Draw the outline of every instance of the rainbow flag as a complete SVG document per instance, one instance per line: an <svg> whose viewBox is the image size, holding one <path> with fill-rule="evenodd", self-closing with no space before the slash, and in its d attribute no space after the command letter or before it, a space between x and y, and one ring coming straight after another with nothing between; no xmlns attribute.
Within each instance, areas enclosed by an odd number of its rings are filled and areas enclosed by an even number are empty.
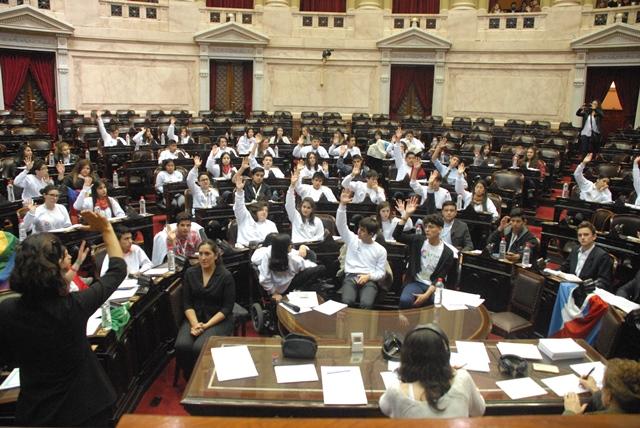
<svg viewBox="0 0 640 428"><path fill-rule="evenodd" d="M18 243L18 239L13 234L4 231L0 231L0 290L4 290L8 288L8 280L14 266L16 247Z"/></svg>

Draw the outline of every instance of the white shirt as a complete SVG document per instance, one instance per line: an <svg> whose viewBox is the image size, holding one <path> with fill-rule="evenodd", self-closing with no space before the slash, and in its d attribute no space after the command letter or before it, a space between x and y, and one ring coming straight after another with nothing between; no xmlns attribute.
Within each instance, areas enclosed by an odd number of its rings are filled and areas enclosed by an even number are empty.
<svg viewBox="0 0 640 428"><path fill-rule="evenodd" d="M126 262L128 274L133 274L145 271L153 267L152 263L142 248L135 244L132 244L130 251L123 256L125 262ZM105 274L108 269L109 261L109 257L107 254L103 261L100 274L101 276Z"/></svg>
<svg viewBox="0 0 640 428"><path fill-rule="evenodd" d="M93 199L91 195L91 187L84 186L82 190L78 194L73 206L77 211L81 211L85 210L94 211L94 206ZM127 216L116 199L108 196L109 202L109 206L107 206L106 210L99 209L100 214L108 218L118 218Z"/></svg>
<svg viewBox="0 0 640 428"><path fill-rule="evenodd" d="M434 246L430 244L428 240L425 240L421 249L421 269L416 276L416 280L421 282L427 285L431 285L431 276L435 270L442 254L444 246L444 244L441 240L438 245Z"/></svg>
<svg viewBox="0 0 640 428"><path fill-rule="evenodd" d="M432 161L435 167L438 171L443 179L444 180L446 175L446 182L450 184L455 184L459 174L457 169L444 166L438 158Z"/></svg>
<svg viewBox="0 0 640 428"><path fill-rule="evenodd" d="M324 227L321 219L316 216L314 216L313 224L303 220L302 216L295 206L295 192L290 186L286 196L285 207L287 214L292 226L292 243L298 243L316 241L320 241L324 239Z"/></svg>
<svg viewBox="0 0 640 428"><path fill-rule="evenodd" d="M217 164L217 158L213 156L209 155L205 165L207 170L211 173L214 178L218 178L231 179L236 172L238 172L236 168L232 166L227 173L224 173L221 166Z"/></svg>
<svg viewBox="0 0 640 428"><path fill-rule="evenodd" d="M281 139L283 144L291 144L291 142L288 138L287 136L282 136ZM272 145L277 143L276 138L276 136L272 136L269 140L269 144Z"/></svg>
<svg viewBox="0 0 640 428"><path fill-rule="evenodd" d="M396 227L400 220L400 218L394 217L389 220L383 221L382 220L381 225L383 235L386 241L394 241L393 234ZM413 226L413 222L410 217L406 222L404 226L403 231L410 230Z"/></svg>
<svg viewBox="0 0 640 428"><path fill-rule="evenodd" d="M235 199L233 207L237 222L237 236L236 243L243 246L247 246L252 242L263 242L266 236L271 233L278 233L278 230L276 226L272 221L267 219L260 223L255 221L246 207L244 203L244 191L235 191Z"/></svg>
<svg viewBox="0 0 640 428"><path fill-rule="evenodd" d="M592 133L599 133L595 117L590 113L581 132L581 135L588 136L588 137L592 136Z"/></svg>
<svg viewBox="0 0 640 428"><path fill-rule="evenodd" d="M162 164L163 161L169 159L179 159L179 154L182 154L184 158L190 158L189 154L184 151L180 149L176 149L176 151L172 153L169 149L166 149L161 152L159 157L158 158L158 164Z"/></svg>
<svg viewBox="0 0 640 428"><path fill-rule="evenodd" d="M350 274L368 274L371 281L377 281L383 278L386 274L387 250L382 246L374 241L370 244L366 244L359 239L357 235L349 230L347 223L346 207L340 205L336 213L336 227L347 248L345 259L345 273Z"/></svg>
<svg viewBox="0 0 640 428"><path fill-rule="evenodd" d="M236 151L231 147L227 146L223 148L219 148L217 152L214 157L214 159L218 159L223 155L221 154L227 153L234 156L234 157L238 157L238 155Z"/></svg>
<svg viewBox="0 0 640 428"><path fill-rule="evenodd" d="M634 161L633 164L632 170L633 182L634 189L636 193L636 199L634 203L636 205L640 205L640 168L638 167L638 163Z"/></svg>
<svg viewBox="0 0 640 428"><path fill-rule="evenodd" d="M52 210L47 209L44 204L37 207L34 214L30 211L24 216L24 226L27 231L31 230L33 233L42 232L46 232L57 229L64 228L71 226L71 223L67 209L62 204L56 204Z"/></svg>
<svg viewBox="0 0 640 428"><path fill-rule="evenodd" d="M308 197L312 198L315 202L319 201L322 195L325 195L326 199L330 202L338 202L335 196L331 190L326 186L322 185L319 189L315 189L312 185L302 184L299 180L296 184L295 189L296 193L302 198Z"/></svg>
<svg viewBox="0 0 640 428"><path fill-rule="evenodd" d="M584 163L580 163L574 172L574 177L580 190L580 199L588 202L607 203L612 202L612 196L610 190L607 188L602 191L597 189L594 183L584 178L583 172L585 165Z"/></svg>
<svg viewBox="0 0 640 428"><path fill-rule="evenodd" d="M106 131L102 118L98 115L97 122L98 128L102 138L104 147L112 147L117 146L118 142L120 142L124 145L128 146L130 144L126 140L120 137L114 138Z"/></svg>
<svg viewBox="0 0 640 428"><path fill-rule="evenodd" d="M427 186L423 186L416 180L411 180L409 184L411 188L416 194L421 196L421 205L426 203L428 194L434 193L435 206L438 210L442 208L442 204L446 201L450 201L451 197L450 192L446 189L441 187L435 192Z"/></svg>
<svg viewBox="0 0 640 428"><path fill-rule="evenodd" d="M192 204L193 208L211 208L216 205L219 194L215 188L209 186L209 190L205 193L197 183L198 173L197 169L194 167L189 172L187 176L187 184L192 194L193 203Z"/></svg>
<svg viewBox="0 0 640 428"><path fill-rule="evenodd" d="M473 203L473 193L466 190L467 185L466 181L463 177L459 177L456 181L455 188L457 195L463 195L463 209L466 209L469 205ZM487 210L492 216L492 220L495 221L499 219L499 214L492 200L487 196L486 202ZM473 208L475 212L480 213L484 211L484 207L480 204L473 204Z"/></svg>
<svg viewBox="0 0 640 428"><path fill-rule="evenodd" d="M386 200L384 190L380 185L375 189L368 187L367 183L356 181L352 181L354 175L350 174L342 180L342 187L347 188L354 192L353 203L362 203L367 195L368 195L373 204L378 204Z"/></svg>
<svg viewBox="0 0 640 428"><path fill-rule="evenodd" d="M34 174L29 174L29 171L25 168L14 180L14 184L23 188L22 197L23 200L29 198L33 199L42 196L40 190L48 185L54 183L50 180L46 181L39 178Z"/></svg>
<svg viewBox="0 0 640 428"><path fill-rule="evenodd" d="M296 145L293 150L293 157L300 158L306 158L307 154L311 152L315 153L320 157L326 159L330 157L327 151L324 147L320 146L319 145L317 149L310 145L302 147L300 145Z"/></svg>
<svg viewBox="0 0 640 428"><path fill-rule="evenodd" d="M579 248L577 257L577 261L575 271L575 275L579 277L582 270L587 259L595 246L595 244L591 244L593 245L588 249L589 250L583 251L582 247Z"/></svg>
<svg viewBox="0 0 640 428"><path fill-rule="evenodd" d="M259 276L259 281L262 287L270 294L278 293L279 294L286 292L295 275L307 268L316 266L316 264L301 257L296 250L291 250L288 254L288 269L283 272L277 272L270 270L269 265L271 257L271 246L256 249L251 258L251 262L258 268Z"/></svg>
<svg viewBox="0 0 640 428"><path fill-rule="evenodd" d="M159 193L163 193L163 188L164 184L169 183L175 183L182 182L184 178L181 172L177 170L170 174L166 170L161 170L156 177L156 181L155 185L156 189Z"/></svg>
<svg viewBox="0 0 640 428"><path fill-rule="evenodd" d="M241 155L246 155L250 153L252 146L255 142L256 141L254 137L249 138L245 135L244 135L240 137L239 138L236 145L237 152Z"/></svg>
<svg viewBox="0 0 640 428"><path fill-rule="evenodd" d="M399 143L393 143L392 146L392 155L397 171L396 177L395 181L400 181L404 179L407 175L411 173L411 168L406 162Z"/></svg>
<svg viewBox="0 0 640 428"><path fill-rule="evenodd" d="M175 124L170 124L167 130L167 136L169 140L173 140L179 143L180 144L186 144L193 143L193 139L188 135L185 137L180 137L175 135Z"/></svg>
<svg viewBox="0 0 640 428"><path fill-rule="evenodd" d="M315 173L318 172L322 172L327 178L329 177L329 173L323 170L321 166L319 165L315 168L316 169L312 168L311 169L306 166L301 170L299 175L301 180L305 178L312 178Z"/></svg>
<svg viewBox="0 0 640 428"><path fill-rule="evenodd" d="M346 149L342 157L345 158L350 155L352 157L356 155L361 155L361 152L359 148L360 147L354 146L350 148L345 144L344 145ZM330 148L328 154L336 158L340 157L340 148L342 145L338 146L336 146L332 145Z"/></svg>
<svg viewBox="0 0 640 428"><path fill-rule="evenodd" d="M264 166L257 162L256 158L252 155L249 155L250 166L251 170L252 170L259 167L264 169L264 174L266 179L271 171L276 178L284 178L285 176L283 172L277 167L273 167L267 170Z"/></svg>
<svg viewBox="0 0 640 428"><path fill-rule="evenodd" d="M440 235L441 240L445 242L450 245L453 245L451 239L451 230L455 219L449 223L448 224L445 220L443 228Z"/></svg>
<svg viewBox="0 0 640 428"><path fill-rule="evenodd" d="M413 138L410 140L406 138L399 140L407 145L407 149L408 151L416 154L422 152L425 148L424 144L419 139L415 138Z"/></svg>

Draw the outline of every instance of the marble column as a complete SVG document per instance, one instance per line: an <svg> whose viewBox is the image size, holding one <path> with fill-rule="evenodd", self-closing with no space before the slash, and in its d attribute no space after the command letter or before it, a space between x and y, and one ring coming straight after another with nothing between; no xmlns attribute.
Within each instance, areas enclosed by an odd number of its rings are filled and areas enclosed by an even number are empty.
<svg viewBox="0 0 640 428"><path fill-rule="evenodd" d="M353 10L356 8L356 0L346 0L346 11Z"/></svg>
<svg viewBox="0 0 640 428"><path fill-rule="evenodd" d="M210 110L210 68L209 45L207 44L200 45L199 62L199 110Z"/></svg>
<svg viewBox="0 0 640 428"><path fill-rule="evenodd" d="M0 110L4 110L5 108L4 104L3 85L0 84ZM2 82L2 71L0 67L0 82Z"/></svg>
<svg viewBox="0 0 640 428"><path fill-rule="evenodd" d="M448 10L449 8L449 0L440 0L439 9L440 7L440 13L444 13L443 12Z"/></svg>
<svg viewBox="0 0 640 428"><path fill-rule="evenodd" d="M356 0L355 5L357 9L382 9L384 8L384 4L383 0Z"/></svg>
<svg viewBox="0 0 640 428"><path fill-rule="evenodd" d="M489 0L478 0L478 6L477 4L478 9L484 12L487 12L489 7Z"/></svg>
<svg viewBox="0 0 640 428"><path fill-rule="evenodd" d="M478 2L478 0L450 0L449 8L450 10L459 9L473 9L477 8Z"/></svg>
<svg viewBox="0 0 640 428"><path fill-rule="evenodd" d="M264 0L264 4L265 6L288 7L290 6L289 1L290 0Z"/></svg>
<svg viewBox="0 0 640 428"><path fill-rule="evenodd" d="M587 51L578 51L576 54L576 61L574 75L573 88L571 101L569 105L569 110L567 114L574 126L581 127L581 118L575 115L575 112L583 105L586 92L586 82L587 66L586 61L587 55Z"/></svg>
<svg viewBox="0 0 640 428"><path fill-rule="evenodd" d="M540 5L541 8L543 9L548 8L552 6L552 1L554 0L541 0Z"/></svg>
<svg viewBox="0 0 640 428"><path fill-rule="evenodd" d="M300 9L300 0L289 0L290 2L290 6L295 9L298 10Z"/></svg>
<svg viewBox="0 0 640 428"><path fill-rule="evenodd" d="M263 102L264 82L264 57L263 48L259 47L255 49L255 52L253 62L253 78L252 101L252 110L264 110Z"/></svg>
<svg viewBox="0 0 640 428"><path fill-rule="evenodd" d="M445 51L436 51L436 60L434 66L433 88L432 101L432 115L437 115L444 116L443 110L444 98L445 72Z"/></svg>
<svg viewBox="0 0 640 428"><path fill-rule="evenodd" d="M390 92L391 62L390 64L391 50L382 50L381 53L380 76L379 95L379 112L383 114L389 114Z"/></svg>
<svg viewBox="0 0 640 428"><path fill-rule="evenodd" d="M58 110L67 109L71 109L69 98L70 85L69 82L69 64L68 47L67 45L68 41L67 37L58 36L57 39L56 62L56 81L57 91L56 89L57 106Z"/></svg>
<svg viewBox="0 0 640 428"><path fill-rule="evenodd" d="M393 6L393 0L383 0L383 7L386 11L387 10L391 11Z"/></svg>
<svg viewBox="0 0 640 428"><path fill-rule="evenodd" d="M553 6L580 6L582 2L582 0L553 0Z"/></svg>

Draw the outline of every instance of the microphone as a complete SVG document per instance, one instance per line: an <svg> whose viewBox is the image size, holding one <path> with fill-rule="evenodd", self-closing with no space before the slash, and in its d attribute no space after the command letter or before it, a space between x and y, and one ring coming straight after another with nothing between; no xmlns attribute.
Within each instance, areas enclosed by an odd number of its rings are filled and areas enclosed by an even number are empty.
<svg viewBox="0 0 640 428"><path fill-rule="evenodd" d="M280 303L297 313L300 312L300 307L289 302L285 301L281 301Z"/></svg>

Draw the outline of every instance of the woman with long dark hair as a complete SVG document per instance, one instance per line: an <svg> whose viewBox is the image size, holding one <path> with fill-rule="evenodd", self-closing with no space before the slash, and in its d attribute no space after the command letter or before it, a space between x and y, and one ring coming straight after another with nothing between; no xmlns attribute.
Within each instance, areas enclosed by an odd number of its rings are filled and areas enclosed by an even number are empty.
<svg viewBox="0 0 640 428"><path fill-rule="evenodd" d="M108 218L114 218L125 217L126 215L118 202L115 198L108 196L108 191L106 183L100 180L93 182L93 178L89 176L85 178L85 182L83 188L73 205L74 208L79 211L86 210L98 212L102 215Z"/></svg>
<svg viewBox="0 0 640 428"><path fill-rule="evenodd" d="M74 293L69 292L69 277L65 275L71 265L71 257L59 239L53 235L45 233L31 236L21 243L16 252L15 266L10 278L10 287L21 296L0 302L0 351L4 360L20 368L20 390L16 410L16 424L22 426L109 426L113 404L118 396L87 340L86 331L87 320L111 295L126 276L126 266L120 246L109 221L95 213L86 211L81 214L89 229L101 233L110 259L109 270L86 290Z"/></svg>
<svg viewBox="0 0 640 428"><path fill-rule="evenodd" d="M315 215L315 209L316 205L313 199L309 197L303 198L300 204L300 210L296 209L295 198L295 188L298 180L298 176L295 172L291 177L291 183L286 196L285 208L292 227L292 242L297 243L324 240L324 227L321 219Z"/></svg>
<svg viewBox="0 0 640 428"><path fill-rule="evenodd" d="M499 218L499 214L495 205L492 200L488 197L488 188L487 184L484 180L479 179L474 183L473 192L466 190L467 182L464 176L465 166L461 163L457 170L458 174L455 184L455 190L458 195L462 195L463 199L463 209L468 209L478 213L483 212L491 213L493 221L497 221Z"/></svg>
<svg viewBox="0 0 640 428"><path fill-rule="evenodd" d="M75 165L73 169L70 174L65 177L62 184L66 186L71 189L78 190L82 189L84 186L86 177L93 177L94 181L97 180L92 165L90 161L86 159L80 159Z"/></svg>
<svg viewBox="0 0 640 428"><path fill-rule="evenodd" d="M26 167L14 180L14 184L23 188L22 197L24 199L32 199L40 196L41 189L54 182L49 177L47 164L42 160L37 160L35 161L28 161L25 163Z"/></svg>
<svg viewBox="0 0 640 428"><path fill-rule="evenodd" d="M220 252L218 247L214 241L208 239L198 244L198 264L187 269L183 277L183 284L182 291L185 319L180 329L175 343L177 364L183 371L185 379L189 379L197 358L203 346L211 336L230 336L233 331L233 322L232 313L235 300L235 284L232 274L223 266Z"/></svg>
<svg viewBox="0 0 640 428"><path fill-rule="evenodd" d="M388 389L380 398L380 409L384 414L393 418L445 418L482 416L485 410L485 402L467 370L451 368L449 342L445 332L436 324L427 324L418 326L407 334L402 345L400 357L400 367L396 370L401 384L397 387Z"/></svg>
<svg viewBox="0 0 640 428"><path fill-rule="evenodd" d="M42 232L46 232L57 229L72 226L67 208L63 205L57 203L60 196L60 192L59 188L53 185L47 185L40 191L44 198L44 203L38 206L31 202L27 205L28 211L24 218L24 225L26 230L35 233Z"/></svg>

